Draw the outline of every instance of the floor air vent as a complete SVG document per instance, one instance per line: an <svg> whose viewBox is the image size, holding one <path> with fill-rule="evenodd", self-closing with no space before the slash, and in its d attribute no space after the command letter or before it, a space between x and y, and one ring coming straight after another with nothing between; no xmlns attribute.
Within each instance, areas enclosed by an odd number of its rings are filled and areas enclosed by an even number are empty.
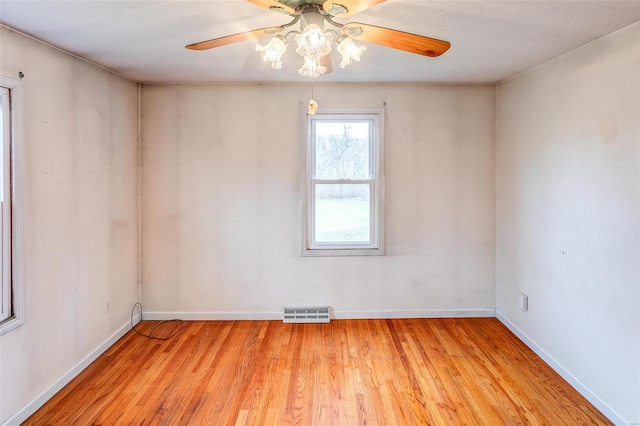
<svg viewBox="0 0 640 426"><path fill-rule="evenodd" d="M306 307L304 308L284 308L284 312L283 323L326 323L330 322L330 318L329 307Z"/></svg>

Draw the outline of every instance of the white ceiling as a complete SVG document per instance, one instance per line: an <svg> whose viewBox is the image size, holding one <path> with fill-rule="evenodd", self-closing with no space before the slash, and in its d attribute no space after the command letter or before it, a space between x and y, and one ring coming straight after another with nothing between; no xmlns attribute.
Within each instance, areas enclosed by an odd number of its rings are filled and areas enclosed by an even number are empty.
<svg viewBox="0 0 640 426"><path fill-rule="evenodd" d="M339 59L334 57L334 73L311 80L297 75L301 60L290 44L282 70L274 70L260 60L252 40L205 51L191 51L184 48L187 44L258 28L284 24L290 20L288 16L262 8L243 0L109 0L63 0L0 0L0 22L6 25L141 82L230 82L241 81L304 82L422 82L495 83L640 20L640 0L545 0L541 1L513 0L490 1L414 0L390 0L347 19L335 19L339 22L357 21L451 41L451 50L437 58L430 58L369 44L362 61L343 70L337 67Z"/></svg>

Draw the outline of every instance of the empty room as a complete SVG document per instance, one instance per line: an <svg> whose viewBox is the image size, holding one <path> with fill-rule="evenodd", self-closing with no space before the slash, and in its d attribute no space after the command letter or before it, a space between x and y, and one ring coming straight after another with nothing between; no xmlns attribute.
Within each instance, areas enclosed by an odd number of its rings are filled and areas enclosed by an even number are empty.
<svg viewBox="0 0 640 426"><path fill-rule="evenodd" d="M0 0L1 224L0 425L521 425L640 425L640 0L431 0L33 0Z"/></svg>

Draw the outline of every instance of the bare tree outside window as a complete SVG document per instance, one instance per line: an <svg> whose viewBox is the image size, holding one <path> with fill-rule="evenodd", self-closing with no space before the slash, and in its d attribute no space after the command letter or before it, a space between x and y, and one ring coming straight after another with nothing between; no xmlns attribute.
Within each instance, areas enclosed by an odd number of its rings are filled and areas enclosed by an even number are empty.
<svg viewBox="0 0 640 426"><path fill-rule="evenodd" d="M316 164L315 177L319 179L368 179L370 175L370 167L369 156L370 152L369 131L369 122L363 122L335 123L329 122L316 123Z"/></svg>

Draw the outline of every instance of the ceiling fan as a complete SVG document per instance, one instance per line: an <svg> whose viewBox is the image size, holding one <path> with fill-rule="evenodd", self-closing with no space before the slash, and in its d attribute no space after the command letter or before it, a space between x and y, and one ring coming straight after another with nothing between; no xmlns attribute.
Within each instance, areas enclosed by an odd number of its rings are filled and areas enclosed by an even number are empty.
<svg viewBox="0 0 640 426"><path fill-rule="evenodd" d="M256 5L288 15L293 18L289 23L279 26L262 28L187 45L187 49L204 50L270 35L275 36L265 45L257 44L256 48L264 62L271 62L272 69L282 69L281 58L288 46L288 37L293 35L297 45L296 52L304 58L303 65L298 71L301 76L315 77L332 72L332 67L330 54L333 43L342 57L339 67L344 68L354 61L359 61L366 49L365 45L356 46L352 40L372 43L430 57L436 57L447 51L450 46L449 42L387 28L356 22L342 24L333 20L334 17L348 17L385 1L386 0L246 0ZM300 22L300 30L288 29ZM325 30L325 24L331 27Z"/></svg>

